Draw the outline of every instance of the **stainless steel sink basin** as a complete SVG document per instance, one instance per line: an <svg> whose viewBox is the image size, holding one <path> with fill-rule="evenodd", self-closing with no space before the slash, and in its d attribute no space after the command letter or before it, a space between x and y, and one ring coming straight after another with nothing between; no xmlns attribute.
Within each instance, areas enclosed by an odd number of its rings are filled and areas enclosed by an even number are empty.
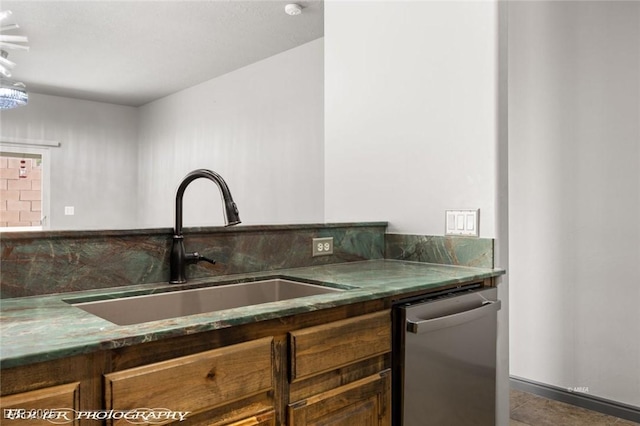
<svg viewBox="0 0 640 426"><path fill-rule="evenodd" d="M257 305L272 302L343 291L339 289L277 278L267 280L224 285L163 293L78 303L68 300L72 305L118 325L129 325L158 320L173 318L239 307Z"/></svg>

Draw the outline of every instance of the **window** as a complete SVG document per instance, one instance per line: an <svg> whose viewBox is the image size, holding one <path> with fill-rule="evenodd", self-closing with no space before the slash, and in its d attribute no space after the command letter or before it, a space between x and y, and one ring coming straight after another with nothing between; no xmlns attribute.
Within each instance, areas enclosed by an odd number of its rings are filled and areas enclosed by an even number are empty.
<svg viewBox="0 0 640 426"><path fill-rule="evenodd" d="M0 231L19 231L47 229L48 207L47 191L48 187L48 180L45 172L48 150L41 148L32 148L12 147L3 145L0 150Z"/></svg>

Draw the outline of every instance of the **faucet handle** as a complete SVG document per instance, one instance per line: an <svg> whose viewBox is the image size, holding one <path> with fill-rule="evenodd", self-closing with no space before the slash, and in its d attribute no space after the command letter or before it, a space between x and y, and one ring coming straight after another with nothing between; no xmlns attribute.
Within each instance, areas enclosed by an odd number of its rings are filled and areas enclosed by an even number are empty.
<svg viewBox="0 0 640 426"><path fill-rule="evenodd" d="M192 260L192 262L196 263L200 261L204 261L208 262L212 264L214 264L217 262L213 259L209 258L202 255L198 252L195 252L186 256L190 257Z"/></svg>

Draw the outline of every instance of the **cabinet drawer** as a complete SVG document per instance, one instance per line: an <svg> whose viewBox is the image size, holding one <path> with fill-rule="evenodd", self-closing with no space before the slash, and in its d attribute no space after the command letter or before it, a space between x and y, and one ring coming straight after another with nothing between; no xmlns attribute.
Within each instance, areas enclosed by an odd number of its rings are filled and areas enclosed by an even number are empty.
<svg viewBox="0 0 640 426"><path fill-rule="evenodd" d="M391 424L391 389L390 370L386 370L380 373L294 403L288 406L288 426L356 425L361 426L387 426Z"/></svg>
<svg viewBox="0 0 640 426"><path fill-rule="evenodd" d="M105 397L107 409L124 410L146 407L161 407L176 411L186 411L196 413L269 391L273 389L273 338L269 337L248 342L113 373L105 375Z"/></svg>
<svg viewBox="0 0 640 426"><path fill-rule="evenodd" d="M51 425L53 423L63 423L73 425L78 425L75 412L80 409L79 404L79 382L68 384L50 387L27 392L0 397L0 408L3 418L3 424L15 424L19 426ZM9 409L25 410L21 413L32 413L41 418L27 419L22 419L21 417L11 420L14 415L22 415L12 411ZM58 414L47 411L55 408ZM47 419L42 417L48 415L52 416Z"/></svg>
<svg viewBox="0 0 640 426"><path fill-rule="evenodd" d="M264 413L259 414L240 420L220 424L216 423L213 423L209 426L275 426L275 411L271 410L271 411Z"/></svg>
<svg viewBox="0 0 640 426"><path fill-rule="evenodd" d="M295 331L290 333L291 363L291 382L297 381L323 372L328 371L362 360L391 351L391 321L390 310L383 311Z"/></svg>

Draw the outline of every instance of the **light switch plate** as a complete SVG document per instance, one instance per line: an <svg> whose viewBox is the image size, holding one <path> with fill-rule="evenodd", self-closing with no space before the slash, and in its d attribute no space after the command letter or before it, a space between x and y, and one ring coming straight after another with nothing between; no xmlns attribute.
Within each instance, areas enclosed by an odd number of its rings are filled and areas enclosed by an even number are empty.
<svg viewBox="0 0 640 426"><path fill-rule="evenodd" d="M468 209L466 210L446 210L445 221L445 235L470 236L479 237L479 209L472 210Z"/></svg>

